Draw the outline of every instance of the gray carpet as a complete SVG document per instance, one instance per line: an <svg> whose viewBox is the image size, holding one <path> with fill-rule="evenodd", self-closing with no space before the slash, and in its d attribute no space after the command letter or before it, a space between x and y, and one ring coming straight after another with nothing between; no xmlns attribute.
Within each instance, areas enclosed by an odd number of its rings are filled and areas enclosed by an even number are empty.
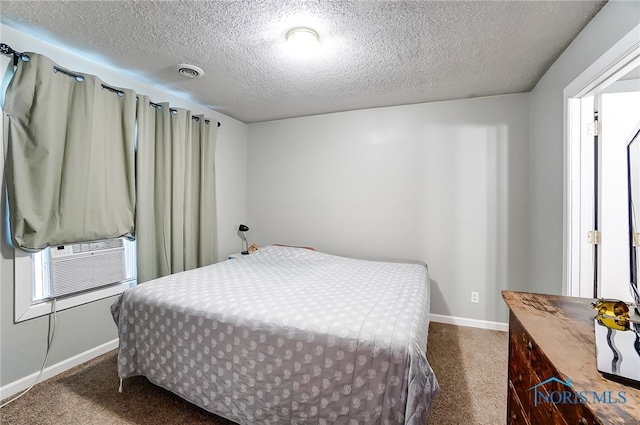
<svg viewBox="0 0 640 425"><path fill-rule="evenodd" d="M435 323L431 323L428 344L427 357L439 381L441 390L433 405L428 422L429 425L494 425L506 423L507 383L508 337L506 332L493 331Z"/></svg>
<svg viewBox="0 0 640 425"><path fill-rule="evenodd" d="M149 383L146 379L139 377L125 379L123 394L118 392L118 379L116 369L116 352L113 351L37 385L27 394L0 411L0 423L8 425L52 425L71 424L94 425L113 424L161 425L186 424L233 425L231 422L209 413L184 401L171 393ZM427 356L440 382L441 390L433 406L428 425L491 425L505 423L506 414L507 362L507 333L432 323L430 329Z"/></svg>

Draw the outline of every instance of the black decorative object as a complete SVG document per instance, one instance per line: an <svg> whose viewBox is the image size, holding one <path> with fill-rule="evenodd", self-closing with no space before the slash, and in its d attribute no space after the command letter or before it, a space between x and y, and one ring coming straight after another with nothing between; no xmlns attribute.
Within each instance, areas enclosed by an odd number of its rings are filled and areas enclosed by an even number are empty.
<svg viewBox="0 0 640 425"><path fill-rule="evenodd" d="M249 231L249 227L243 224L239 224L238 232L240 236L243 241L243 250L241 254L245 255L249 254L248 247L248 243L246 237L245 232Z"/></svg>

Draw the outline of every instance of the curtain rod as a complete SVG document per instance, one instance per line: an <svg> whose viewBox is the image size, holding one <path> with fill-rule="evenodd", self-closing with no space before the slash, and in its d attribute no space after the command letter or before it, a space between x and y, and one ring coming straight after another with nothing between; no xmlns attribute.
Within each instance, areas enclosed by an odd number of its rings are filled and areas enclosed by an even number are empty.
<svg viewBox="0 0 640 425"><path fill-rule="evenodd" d="M0 53L7 55L12 55L13 57L13 65L17 67L18 60L21 59L27 61L29 60L29 56L21 52L16 51L6 44L4 43L0 43Z"/></svg>
<svg viewBox="0 0 640 425"><path fill-rule="evenodd" d="M21 59L28 61L29 60L29 56L21 52L16 51L5 43L0 43L0 53L6 55L13 55L13 65L17 67L18 60ZM58 67L54 67L54 72L60 72L77 79L80 76L62 68ZM101 84L102 88L116 93L121 96L125 93L117 89L104 84ZM160 105L149 101L151 106L157 107ZM217 127L221 126L221 122L217 122ZM199 117L191 117L194 119L199 120ZM206 124L210 122L210 120L205 120Z"/></svg>
<svg viewBox="0 0 640 425"><path fill-rule="evenodd" d="M149 101L149 105L155 107L153 108L162 109L162 105L158 103L156 103ZM177 109L170 108L170 111L175 114L176 112L177 114ZM192 116L192 119L199 121L200 118L197 116ZM209 119L205 119L205 123L210 123L210 121ZM222 123L218 122L216 127L220 127Z"/></svg>

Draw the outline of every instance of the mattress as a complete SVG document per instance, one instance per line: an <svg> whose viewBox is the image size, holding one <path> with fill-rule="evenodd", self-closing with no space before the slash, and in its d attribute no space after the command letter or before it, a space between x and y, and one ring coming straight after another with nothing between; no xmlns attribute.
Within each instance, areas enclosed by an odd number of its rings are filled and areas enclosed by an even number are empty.
<svg viewBox="0 0 640 425"><path fill-rule="evenodd" d="M118 373L121 379L139 375L202 408L240 424L424 424L430 405L438 390L437 380L426 358L429 309L429 281L426 265L351 259L300 248L268 246L252 254L201 268L166 276L125 291L112 308L119 331Z"/></svg>

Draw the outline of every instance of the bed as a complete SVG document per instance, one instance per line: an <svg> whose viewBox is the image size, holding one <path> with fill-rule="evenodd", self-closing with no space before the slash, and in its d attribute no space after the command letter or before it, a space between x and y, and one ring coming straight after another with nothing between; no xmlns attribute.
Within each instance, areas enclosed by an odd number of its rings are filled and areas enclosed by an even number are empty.
<svg viewBox="0 0 640 425"><path fill-rule="evenodd" d="M252 254L205 267L160 278L125 291L111 308L119 330L118 372L121 379L139 375L202 408L240 424L424 424L431 403L438 391L438 383L426 357L429 310L429 282L426 265L353 259L295 247L267 246Z"/></svg>

